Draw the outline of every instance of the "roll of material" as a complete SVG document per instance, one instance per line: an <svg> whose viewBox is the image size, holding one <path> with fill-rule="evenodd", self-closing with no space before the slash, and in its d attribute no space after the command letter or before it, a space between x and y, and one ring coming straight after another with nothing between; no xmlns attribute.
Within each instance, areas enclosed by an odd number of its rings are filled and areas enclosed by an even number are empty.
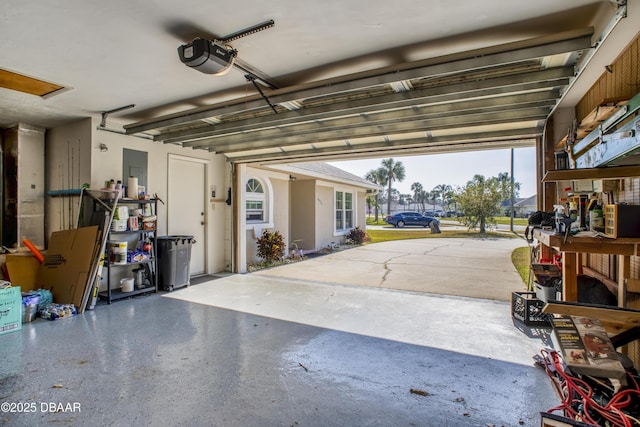
<svg viewBox="0 0 640 427"><path fill-rule="evenodd" d="M138 178L136 177L131 176L128 178L127 193L127 197L133 199L138 199Z"/></svg>

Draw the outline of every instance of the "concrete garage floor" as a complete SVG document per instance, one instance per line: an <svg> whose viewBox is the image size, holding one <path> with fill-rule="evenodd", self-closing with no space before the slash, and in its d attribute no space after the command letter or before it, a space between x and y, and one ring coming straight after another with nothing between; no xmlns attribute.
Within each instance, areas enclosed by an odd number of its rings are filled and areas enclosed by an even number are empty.
<svg viewBox="0 0 640 427"><path fill-rule="evenodd" d="M346 255L345 251L286 267L307 265L309 278L280 277L293 274L285 267L252 274L228 276L169 293L161 293L102 305L77 317L51 322L41 320L25 325L22 331L0 336L0 401L23 405L13 407L31 413L0 412L0 424L12 426L54 425L330 426L540 426L540 413L558 404L546 373L533 365L531 357L545 345L545 334L512 323L509 302L369 287L347 283L326 283L325 277L343 276L352 262L329 258ZM508 248L497 249L503 241L486 241L483 247L485 252L501 258ZM473 275L475 281L484 281L482 275L496 275L500 269L486 268ZM371 245L364 248L378 255L396 251L385 245L380 251ZM352 268L354 279L367 269ZM456 289L461 279L448 285ZM407 242L413 247L422 242Z"/></svg>

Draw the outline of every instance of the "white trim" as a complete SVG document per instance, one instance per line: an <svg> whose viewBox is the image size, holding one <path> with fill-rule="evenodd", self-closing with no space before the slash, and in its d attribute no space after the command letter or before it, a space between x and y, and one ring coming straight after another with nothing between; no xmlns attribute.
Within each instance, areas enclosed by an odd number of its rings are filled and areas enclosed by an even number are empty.
<svg viewBox="0 0 640 427"><path fill-rule="evenodd" d="M188 156L180 155L172 153L167 153L167 164L166 168L167 182L167 192L170 187L169 183L169 179L171 179L171 173L170 168L172 160L177 160L202 164L204 167L204 183L203 183L205 191L203 195L203 211L205 214L204 219L204 230L203 234L205 242L201 242L204 248L204 273L210 273L210 267L209 256L210 250L209 245L211 241L210 236L211 229L209 224L211 220L208 209L209 201L207 190L211 184L209 175L211 164L211 160ZM169 230L169 219L167 215L165 226L168 234ZM169 193L167 193L167 205L171 202ZM168 206L166 212L169 212Z"/></svg>
<svg viewBox="0 0 640 427"><path fill-rule="evenodd" d="M332 195L333 201L333 236L343 236L348 234L350 230L356 227L357 217L357 208L358 192L352 189L347 190L343 187L333 187L333 191ZM337 210L336 203L336 192L342 192L344 196L344 194L348 193L352 195L351 205L352 205L351 211L352 213L352 227L348 228L344 228L339 230L337 228L336 219L335 215ZM342 213L346 212L343 206ZM345 220L347 218L342 218ZM344 198L343 201L344 204Z"/></svg>
<svg viewBox="0 0 640 427"><path fill-rule="evenodd" d="M274 190L269 176L256 169L252 169L245 175L241 184L242 186L241 199L241 217L244 223L246 230L252 230L256 233L261 233L262 229L273 228L274 226ZM246 182L252 178L257 180L262 184L265 197L264 198L264 208L265 220L260 222L256 221L252 221L248 222L246 219L246 203L247 201Z"/></svg>
<svg viewBox="0 0 640 427"><path fill-rule="evenodd" d="M209 164L211 160L207 159L204 159L200 158L181 155L170 153L168 153L168 158L171 159L183 160L205 164Z"/></svg>

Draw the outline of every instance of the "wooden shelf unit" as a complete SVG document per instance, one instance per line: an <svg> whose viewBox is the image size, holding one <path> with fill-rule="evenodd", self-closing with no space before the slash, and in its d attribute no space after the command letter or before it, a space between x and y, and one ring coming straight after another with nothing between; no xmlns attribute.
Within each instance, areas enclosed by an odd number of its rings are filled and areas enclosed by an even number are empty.
<svg viewBox="0 0 640 427"><path fill-rule="evenodd" d="M622 238L614 239L609 237L599 236L594 237L577 235L564 237L551 231L536 229L533 234L534 238L539 241L542 246L542 258L551 259L553 250L562 253L563 297L565 301L578 301L577 277L581 272L580 256L584 253L619 255L618 270L618 280L617 285L618 300L622 302L624 298L627 275L624 271L628 270L630 256L640 256L640 238Z"/></svg>

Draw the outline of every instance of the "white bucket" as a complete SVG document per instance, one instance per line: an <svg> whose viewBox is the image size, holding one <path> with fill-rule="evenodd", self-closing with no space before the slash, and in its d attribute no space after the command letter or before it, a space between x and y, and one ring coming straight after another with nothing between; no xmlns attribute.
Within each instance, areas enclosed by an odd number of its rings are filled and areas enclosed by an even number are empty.
<svg viewBox="0 0 640 427"><path fill-rule="evenodd" d="M113 219L111 227L112 231L127 231L127 225L128 219Z"/></svg>
<svg viewBox="0 0 640 427"><path fill-rule="evenodd" d="M110 261L114 264L127 264L127 241L124 242L111 242L110 247L112 256Z"/></svg>
<svg viewBox="0 0 640 427"><path fill-rule="evenodd" d="M124 278L120 280L121 290L123 292L132 292L134 289L134 278Z"/></svg>
<svg viewBox="0 0 640 427"><path fill-rule="evenodd" d="M118 206L115 213L114 218L116 219L123 220L127 220L129 217L129 207L127 206Z"/></svg>

